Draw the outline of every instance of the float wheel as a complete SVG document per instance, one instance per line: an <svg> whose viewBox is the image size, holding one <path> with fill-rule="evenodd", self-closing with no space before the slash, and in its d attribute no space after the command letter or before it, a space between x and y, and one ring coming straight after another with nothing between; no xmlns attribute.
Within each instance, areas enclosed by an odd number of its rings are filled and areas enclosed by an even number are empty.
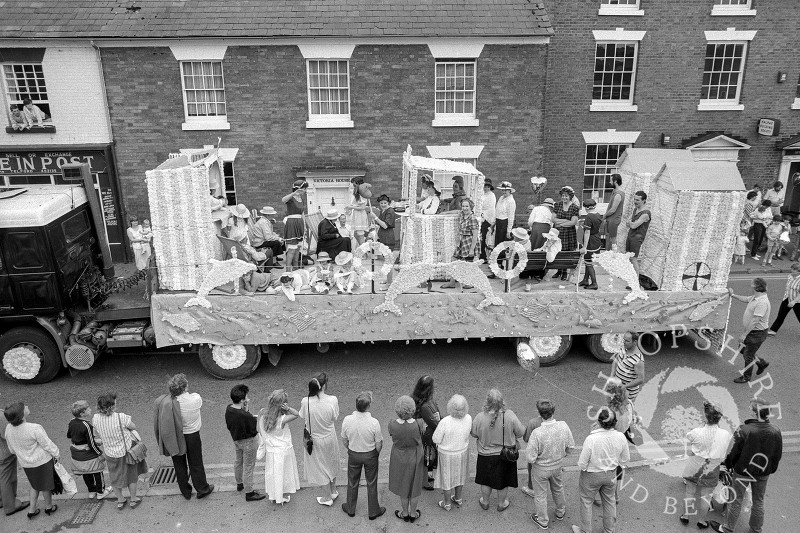
<svg viewBox="0 0 800 533"><path fill-rule="evenodd" d="M56 343L48 333L38 328L30 327L20 327L11 330L0 336L0 365L5 376L15 382L23 384L40 384L48 382L55 378L62 368L61 354ZM16 348L27 350L41 361L38 373L33 377L29 379L16 378L7 371L3 365L4 359L7 353Z"/></svg>
<svg viewBox="0 0 800 533"><path fill-rule="evenodd" d="M572 335L556 335L554 336L532 337L529 340L529 344L534 353L538 356L542 367L553 366L566 357L572 345Z"/></svg>
<svg viewBox="0 0 800 533"><path fill-rule="evenodd" d="M610 363L618 353L607 349L613 344L617 342L621 342L621 334L609 333L597 334L590 334L586 336L586 345L593 357L602 362L606 363ZM619 340L614 336L620 336Z"/></svg>
<svg viewBox="0 0 800 533"><path fill-rule="evenodd" d="M261 351L258 346L250 345L242 345L222 346L201 344L198 351L200 362L206 371L215 378L225 380L235 380L242 379L252 374L259 365L261 358ZM244 351L241 363L236 368L229 368L229 365L224 362L220 365L227 349L234 353Z"/></svg>

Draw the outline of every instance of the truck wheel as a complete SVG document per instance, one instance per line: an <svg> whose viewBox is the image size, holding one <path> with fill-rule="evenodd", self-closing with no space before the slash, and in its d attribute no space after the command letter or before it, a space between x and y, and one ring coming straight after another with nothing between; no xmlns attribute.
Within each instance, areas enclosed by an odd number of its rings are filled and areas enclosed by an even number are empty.
<svg viewBox="0 0 800 533"><path fill-rule="evenodd" d="M572 344L572 336L568 335L556 335L554 336L530 337L529 344L532 350L539 358L540 366L545 367L554 365L564 358L568 353Z"/></svg>
<svg viewBox="0 0 800 533"><path fill-rule="evenodd" d="M61 354L54 339L46 332L34 327L20 327L11 330L0 336L0 360L4 375L17 383L28 384L39 384L48 382L55 378L62 368Z"/></svg>
<svg viewBox="0 0 800 533"><path fill-rule="evenodd" d="M604 333L602 334L591 334L586 336L586 344L591 354L600 361L606 363L610 363L619 351L623 349L622 341L623 333Z"/></svg>
<svg viewBox="0 0 800 533"><path fill-rule="evenodd" d="M229 380L243 379L253 373L260 363L261 352L258 346L250 345L214 345L210 348L203 343L199 348L198 353L201 364L209 374L218 379Z"/></svg>

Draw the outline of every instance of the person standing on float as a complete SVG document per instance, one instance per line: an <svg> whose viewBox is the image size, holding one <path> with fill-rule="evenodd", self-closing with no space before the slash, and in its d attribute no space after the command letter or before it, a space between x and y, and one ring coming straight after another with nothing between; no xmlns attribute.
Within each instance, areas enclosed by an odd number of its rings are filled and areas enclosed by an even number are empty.
<svg viewBox="0 0 800 533"><path fill-rule="evenodd" d="M284 220L284 243L286 247L286 255L285 260L286 270L290 271L295 267L300 265L300 246L303 240L304 233L303 210L303 197L308 186L307 182L303 180L296 180L293 184L291 193L283 197L281 201L286 205L286 216Z"/></svg>

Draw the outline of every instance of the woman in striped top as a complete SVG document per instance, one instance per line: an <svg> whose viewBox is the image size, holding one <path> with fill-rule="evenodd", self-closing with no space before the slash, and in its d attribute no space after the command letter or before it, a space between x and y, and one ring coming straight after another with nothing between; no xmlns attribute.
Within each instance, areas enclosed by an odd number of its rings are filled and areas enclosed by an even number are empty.
<svg viewBox="0 0 800 533"><path fill-rule="evenodd" d="M772 336L776 335L790 311L794 311L796 317L800 323L800 306L795 305L800 302L800 263L794 262L791 266L791 273L787 281L784 297L779 308L777 317L768 330L768 335Z"/></svg>
<svg viewBox="0 0 800 533"><path fill-rule="evenodd" d="M638 346L639 336L638 332L625 332L623 339L624 343L624 351L620 352L615 358L612 363L612 370L611 375L620 380L627 389L631 402L635 402L635 399L638 394L645 379L644 362L643 356Z"/></svg>

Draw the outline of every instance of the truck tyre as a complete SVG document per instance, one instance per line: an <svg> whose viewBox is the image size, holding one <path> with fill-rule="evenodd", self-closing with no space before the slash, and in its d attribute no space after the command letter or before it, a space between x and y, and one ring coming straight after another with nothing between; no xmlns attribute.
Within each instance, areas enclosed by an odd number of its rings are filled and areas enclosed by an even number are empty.
<svg viewBox="0 0 800 533"><path fill-rule="evenodd" d="M539 358L540 366L545 367L554 365L567 356L572 344L572 336L568 335L557 335L553 336L533 337L528 340L532 350Z"/></svg>
<svg viewBox="0 0 800 533"><path fill-rule="evenodd" d="M261 351L258 346L250 345L237 345L225 346L201 344L198 351L200 361L205 370L215 378L225 380L235 380L242 379L252 374L259 365L261 358ZM237 364L233 369L229 366Z"/></svg>
<svg viewBox="0 0 800 533"><path fill-rule="evenodd" d="M623 334L617 333L605 333L603 334L591 334L586 336L586 344L591 354L600 361L606 363L610 363L614 358L618 352L610 351L609 348L613 349L613 346L619 344L621 347L622 337Z"/></svg>
<svg viewBox="0 0 800 533"><path fill-rule="evenodd" d="M57 344L48 332L35 327L19 327L11 330L0 336L0 365L5 376L18 383L27 384L39 384L49 382L57 376L62 367L61 355ZM35 376L28 379L16 377L10 373L7 367L6 357L16 348L24 349L30 357L38 357L40 364L38 372Z"/></svg>

